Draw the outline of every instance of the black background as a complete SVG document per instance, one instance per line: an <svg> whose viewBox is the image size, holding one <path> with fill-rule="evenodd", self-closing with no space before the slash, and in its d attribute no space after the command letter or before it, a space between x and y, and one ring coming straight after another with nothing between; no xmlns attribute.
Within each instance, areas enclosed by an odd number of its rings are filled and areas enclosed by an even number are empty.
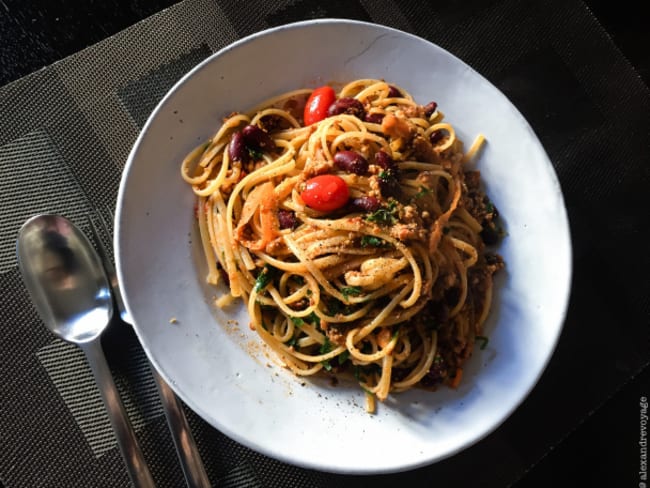
<svg viewBox="0 0 650 488"><path fill-rule="evenodd" d="M0 85L4 85L102 40L144 18L174 4L174 0L145 1L141 0L95 0L77 1L55 0L0 0ZM516 483L516 487L569 486L637 486L639 459L639 396L650 394L650 370L646 364L645 369L621 388L618 393L592 412L574 431L567 433L565 438ZM642 8L643 2L617 1L586 1L593 13L646 83L650 85L650 31ZM546 418L540 418L539 422L552 424L554 413L551 409ZM555 399L558 409L562 408L562 397Z"/></svg>

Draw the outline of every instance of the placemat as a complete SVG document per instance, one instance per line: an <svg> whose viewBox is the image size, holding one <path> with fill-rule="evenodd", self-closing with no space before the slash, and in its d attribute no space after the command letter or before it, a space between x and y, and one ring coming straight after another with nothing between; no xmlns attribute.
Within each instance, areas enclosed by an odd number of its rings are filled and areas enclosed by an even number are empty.
<svg viewBox="0 0 650 488"><path fill-rule="evenodd" d="M141 127L161 97L184 73L215 51L242 37L275 25L312 18L339 17L376 22L419 35L449 50L489 79L512 100L535 129L554 164L564 192L572 230L574 257L574 277L570 307L559 347L540 382L519 409L498 430L474 446L435 465L400 474L367 477L335 475L294 467L262 456L225 437L187 409L189 420L212 483L225 487L296 487L429 485L435 482L457 486L505 486L514 484L627 381L648 365L650 301L647 242L650 135L650 91L581 0L473 0L427 3L415 0L285 1L186 0L102 42L0 89L0 330L3 352L0 369L4 392L0 397L0 482L8 487L129 487L129 481L97 389L81 352L47 332L30 302L16 265L15 241L19 227L30 216L43 212L63 214L88 232L88 215L107 215L114 205L122 168ZM181 487L184 483L144 354L131 328L113 327L103 342L111 367L157 484L161 487Z"/></svg>

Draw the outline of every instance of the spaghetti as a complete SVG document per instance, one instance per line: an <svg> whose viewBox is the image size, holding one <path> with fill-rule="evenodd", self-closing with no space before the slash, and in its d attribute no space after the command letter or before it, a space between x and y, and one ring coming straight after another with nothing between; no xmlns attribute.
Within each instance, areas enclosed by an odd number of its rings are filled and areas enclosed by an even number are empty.
<svg viewBox="0 0 650 488"><path fill-rule="evenodd" d="M442 383L455 388L462 378L462 369L477 343L484 347L483 326L492 304L492 275L504 265L500 257L485 248L499 239L498 212L480 187L480 172L468 169L485 140L480 135L467 152L435 102L419 106L405 90L382 81L364 79L345 84L317 121L303 126L304 115L318 103L315 90L297 90L267 101L248 113L234 113L227 117L214 137L191 152L182 163L182 176L198 197L197 218L208 269L207 281L214 285L224 280L230 291L216 301L223 307L240 297L247 306L252 328L296 375L307 376L323 372L354 375L367 395L368 411L374 411L376 398L382 401L391 393L418 387L434 389Z"/></svg>

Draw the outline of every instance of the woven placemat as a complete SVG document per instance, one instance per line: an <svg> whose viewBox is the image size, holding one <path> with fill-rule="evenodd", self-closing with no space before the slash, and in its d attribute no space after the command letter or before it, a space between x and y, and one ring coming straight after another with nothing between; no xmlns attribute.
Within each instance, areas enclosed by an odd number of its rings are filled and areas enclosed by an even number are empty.
<svg viewBox="0 0 650 488"><path fill-rule="evenodd" d="M186 0L94 46L0 89L0 330L3 352L0 369L4 390L0 398L0 482L9 487L121 487L130 485L105 411L82 353L45 332L22 284L15 257L15 239L20 225L34 213L61 213L88 231L87 215L113 208L123 165L143 123L162 96L189 68L236 39L272 26L309 18L344 17L380 23L419 35L452 52L489 79L517 105L541 139L561 180L572 228L575 272L570 308L560 344L542 380L521 407L497 431L468 450L435 465L402 474L366 477L334 475L293 467L258 454L225 437L187 409L188 417L213 484L225 487L296 487L428 485L435 481L456 486L503 486L512 484L635 373L648 364L649 351L650 286L646 277L650 258L638 245L647 242L647 189L650 183L650 91L581 1L573 0L422 2L415 0L344 1L282 0L277 2L220 0ZM115 327L103 341L118 385L158 487L181 487L184 483L144 353L131 328ZM557 403L563 408L549 422L549 409Z"/></svg>

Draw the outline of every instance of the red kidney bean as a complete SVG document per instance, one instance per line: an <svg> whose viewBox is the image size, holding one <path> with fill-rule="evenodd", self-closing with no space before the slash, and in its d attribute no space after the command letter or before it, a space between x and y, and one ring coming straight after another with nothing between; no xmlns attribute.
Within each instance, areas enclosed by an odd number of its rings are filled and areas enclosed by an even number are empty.
<svg viewBox="0 0 650 488"><path fill-rule="evenodd" d="M361 197L355 198L351 201L351 205L356 208L363 211L368 212L373 212L377 210L381 205L380 200L374 197L370 196Z"/></svg>
<svg viewBox="0 0 650 488"><path fill-rule="evenodd" d="M402 93L395 87L391 85L389 87L388 98L402 97Z"/></svg>
<svg viewBox="0 0 650 488"><path fill-rule="evenodd" d="M433 101L427 104L423 107L424 109L424 113L426 117L430 117L437 109L437 103Z"/></svg>
<svg viewBox="0 0 650 488"><path fill-rule="evenodd" d="M393 159L384 151L380 150L381 151L376 152L374 158L374 164L381 167L383 170L389 169L395 166Z"/></svg>
<svg viewBox="0 0 650 488"><path fill-rule="evenodd" d="M435 130L430 134L429 139L431 143L431 144L435 144L439 142L444 136L444 132L441 130Z"/></svg>
<svg viewBox="0 0 650 488"><path fill-rule="evenodd" d="M358 100L350 97L343 97L335 101L328 109L328 115L331 116L342 114L347 114L355 116L362 120L365 118L365 110L362 103Z"/></svg>
<svg viewBox="0 0 650 488"><path fill-rule="evenodd" d="M345 171L359 175L365 174L368 170L368 162L362 155L354 151L347 150L337 152L334 156L334 162L339 168Z"/></svg>
<svg viewBox="0 0 650 488"><path fill-rule="evenodd" d="M255 125L248 125L243 128L241 132L246 145L247 146L253 149L257 149L263 151L271 151L275 149L275 144L272 138L266 132Z"/></svg>
<svg viewBox="0 0 650 488"><path fill-rule="evenodd" d="M238 161L246 164L249 160L249 153L246 147L243 135L241 132L237 132L232 135L228 148L229 156L231 161Z"/></svg>
<svg viewBox="0 0 650 488"><path fill-rule="evenodd" d="M294 212L289 210L279 209L278 214L279 225L280 229L293 229L298 226L298 221Z"/></svg>
<svg viewBox="0 0 650 488"><path fill-rule="evenodd" d="M383 120L384 116L384 114L378 113L367 113L365 116L364 121L370 123L381 124Z"/></svg>

